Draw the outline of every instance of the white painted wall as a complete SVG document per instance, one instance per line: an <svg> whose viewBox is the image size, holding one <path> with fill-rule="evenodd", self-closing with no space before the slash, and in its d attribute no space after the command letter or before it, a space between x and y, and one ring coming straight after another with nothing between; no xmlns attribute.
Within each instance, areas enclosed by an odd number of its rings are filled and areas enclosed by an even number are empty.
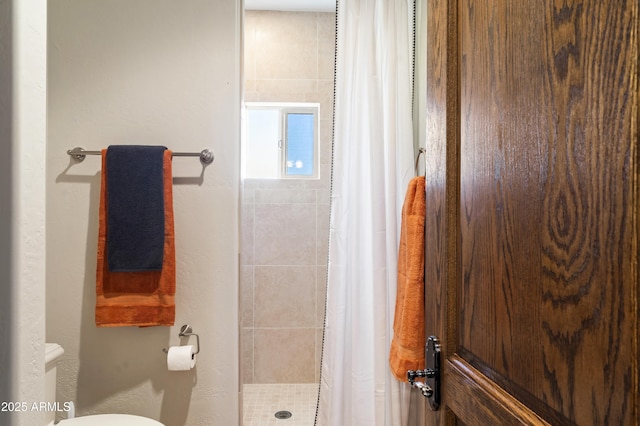
<svg viewBox="0 0 640 426"><path fill-rule="evenodd" d="M156 419L169 426L196 425L239 425L238 308L238 217L241 74L241 6L239 0L58 0L49 2L47 205L47 340L61 344L66 349L59 370L58 401L75 401L80 415L95 413L132 413ZM175 327L127 328L96 328L94 324L95 283L100 157L89 157L82 163L74 163L65 152L78 145L88 150L98 150L112 144L163 144L173 150L198 152L204 148L213 148L217 160L204 170L196 158L174 158L174 200L177 270L176 321ZM162 348L181 343L177 331L188 322L200 336L201 349L196 369L189 372L168 372Z"/></svg>
<svg viewBox="0 0 640 426"><path fill-rule="evenodd" d="M0 412L0 424L12 426L40 426L43 413L32 410L32 402L42 402L44 393L45 275L45 191L46 133L46 0L5 0L0 2L0 146L2 150L0 157L0 401L17 401L25 403L20 412Z"/></svg>

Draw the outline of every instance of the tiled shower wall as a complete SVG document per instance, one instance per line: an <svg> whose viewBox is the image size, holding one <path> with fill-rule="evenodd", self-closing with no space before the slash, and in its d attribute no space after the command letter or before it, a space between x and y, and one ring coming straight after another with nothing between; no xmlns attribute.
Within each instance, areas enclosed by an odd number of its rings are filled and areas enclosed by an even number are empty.
<svg viewBox="0 0 640 426"><path fill-rule="evenodd" d="M245 101L280 102L320 102L320 180L297 179L277 180L250 179L244 181L241 211L241 247L242 367L243 383L305 383L318 381L323 325L329 225L329 203L335 35L335 13L245 11Z"/></svg>

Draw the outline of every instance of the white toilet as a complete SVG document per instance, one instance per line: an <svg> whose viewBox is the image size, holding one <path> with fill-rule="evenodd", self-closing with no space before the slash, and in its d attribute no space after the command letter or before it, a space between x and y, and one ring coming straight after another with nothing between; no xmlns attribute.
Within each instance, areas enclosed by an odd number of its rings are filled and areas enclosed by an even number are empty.
<svg viewBox="0 0 640 426"><path fill-rule="evenodd" d="M163 424L154 420L139 416L122 414L103 414L97 415L84 416L63 420L56 424L63 426L164 426ZM60 345L53 343L47 343L45 350L45 392L46 402L55 403L56 397L57 361L64 351ZM47 426L53 426L55 421L55 411L47 412L47 416L44 425Z"/></svg>

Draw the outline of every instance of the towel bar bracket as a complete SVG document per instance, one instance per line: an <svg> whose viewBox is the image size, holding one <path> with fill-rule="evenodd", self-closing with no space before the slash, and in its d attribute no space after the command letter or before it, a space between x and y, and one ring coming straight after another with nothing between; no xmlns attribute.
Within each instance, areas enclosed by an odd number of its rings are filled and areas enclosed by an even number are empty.
<svg viewBox="0 0 640 426"><path fill-rule="evenodd" d="M86 158L86 154L82 153L86 151L81 147L75 147L72 149L67 151L67 154L73 159L76 161L81 162Z"/></svg>

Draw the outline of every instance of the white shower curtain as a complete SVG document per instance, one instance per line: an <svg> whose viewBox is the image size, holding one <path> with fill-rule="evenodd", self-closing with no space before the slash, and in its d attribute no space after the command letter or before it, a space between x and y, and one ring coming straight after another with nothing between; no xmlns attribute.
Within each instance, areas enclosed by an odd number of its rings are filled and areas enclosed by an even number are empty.
<svg viewBox="0 0 640 426"><path fill-rule="evenodd" d="M396 295L397 263L401 206L409 180L415 175L413 162L412 89L413 0L339 0L337 12L337 45L334 144L327 307L317 422L317 426L401 426L407 423L409 385L399 383L391 374L388 362Z"/></svg>

